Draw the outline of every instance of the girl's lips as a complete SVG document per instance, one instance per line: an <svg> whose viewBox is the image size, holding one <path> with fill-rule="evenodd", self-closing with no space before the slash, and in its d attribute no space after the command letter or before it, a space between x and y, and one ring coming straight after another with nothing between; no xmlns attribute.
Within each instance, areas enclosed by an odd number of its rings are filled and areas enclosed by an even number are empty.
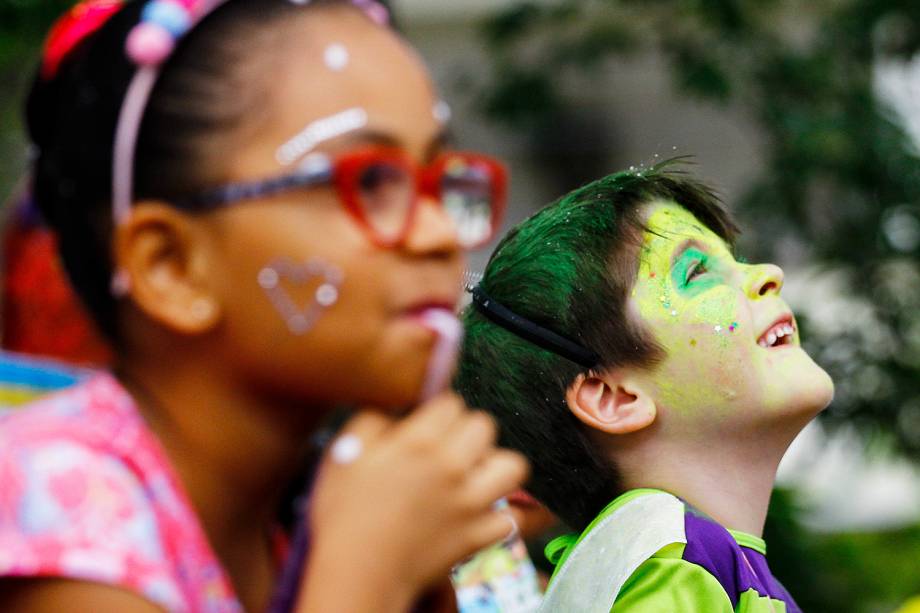
<svg viewBox="0 0 920 613"><path fill-rule="evenodd" d="M508 503L523 507L534 508L541 506L538 500L523 489L519 489L507 496Z"/></svg>
<svg viewBox="0 0 920 613"><path fill-rule="evenodd" d="M455 304L446 300L431 300L417 303L403 311L403 314L413 318L422 316L426 313L433 310L438 311L447 311L451 313L455 313Z"/></svg>

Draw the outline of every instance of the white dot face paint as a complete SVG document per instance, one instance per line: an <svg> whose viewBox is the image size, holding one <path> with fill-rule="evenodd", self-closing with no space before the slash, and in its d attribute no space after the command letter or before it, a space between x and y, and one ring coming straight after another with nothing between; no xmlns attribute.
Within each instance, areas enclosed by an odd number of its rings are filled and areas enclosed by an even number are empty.
<svg viewBox="0 0 920 613"><path fill-rule="evenodd" d="M352 434L346 434L339 437L333 444L331 450L331 457L333 461L339 464L350 464L357 460L361 455L363 451L363 444L360 438Z"/></svg>
<svg viewBox="0 0 920 613"><path fill-rule="evenodd" d="M331 306L337 302L338 298L338 290L334 285L326 283L320 286L317 290L315 297L318 304L325 307Z"/></svg>
<svg viewBox="0 0 920 613"><path fill-rule="evenodd" d="M273 289L278 285L279 277L278 273L273 268L263 268L258 275L258 284L264 289Z"/></svg>
<svg viewBox="0 0 920 613"><path fill-rule="evenodd" d="M445 124L449 122L452 116L452 111L450 106L443 100L439 100L433 108L432 113L435 120L442 124Z"/></svg>
<svg viewBox="0 0 920 613"><path fill-rule="evenodd" d="M368 115L365 109L359 107L355 107L317 120L309 124L300 132L279 147L275 155L277 161L284 166L292 164L310 152L321 143L365 127L368 122Z"/></svg>
<svg viewBox="0 0 920 613"><path fill-rule="evenodd" d="M343 45L339 43L332 43L324 50L324 61L327 68L334 72L342 72L348 65L350 57L347 48Z"/></svg>

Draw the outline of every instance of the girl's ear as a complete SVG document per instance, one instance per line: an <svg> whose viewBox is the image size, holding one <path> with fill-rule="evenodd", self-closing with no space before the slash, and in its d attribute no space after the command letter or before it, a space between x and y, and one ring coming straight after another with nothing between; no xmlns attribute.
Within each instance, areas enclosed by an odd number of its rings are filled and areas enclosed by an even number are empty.
<svg viewBox="0 0 920 613"><path fill-rule="evenodd" d="M220 304L208 281L211 262L207 243L203 238L201 230L188 215L170 206L156 202L142 202L135 206L129 219L116 230L114 261L119 274L128 280L128 292L136 308L161 325L179 334L196 335L205 333L214 328L221 318Z"/></svg>
<svg viewBox="0 0 920 613"><path fill-rule="evenodd" d="M566 401L571 412L581 421L593 429L612 434L625 434L638 431L653 423L657 414L656 404L641 379L625 371L614 370L609 372L593 375L580 374L569 387L566 394Z"/></svg>

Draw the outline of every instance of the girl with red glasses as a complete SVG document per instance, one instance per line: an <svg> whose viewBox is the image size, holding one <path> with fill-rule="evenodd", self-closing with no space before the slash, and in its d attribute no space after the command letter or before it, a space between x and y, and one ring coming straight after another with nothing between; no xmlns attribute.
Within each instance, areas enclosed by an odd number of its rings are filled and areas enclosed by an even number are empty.
<svg viewBox="0 0 920 613"><path fill-rule="evenodd" d="M507 182L502 166L484 155L451 152L443 146L448 113L414 51L386 25L386 9L370 0L96 0L78 5L53 28L26 110L35 150L32 196L55 234L72 285L115 350L113 371L0 419L0 609L20 611L84 610L102 612L292 610L330 612L407 610L459 560L508 534L509 522L492 502L521 485L527 468L520 456L496 448L493 422L444 390L458 331L453 313L461 288L465 249L488 243L501 220ZM304 564L285 563L278 512L330 416L341 407L356 407L321 463L292 555L305 556ZM293 587L271 602L284 568L294 569Z"/></svg>

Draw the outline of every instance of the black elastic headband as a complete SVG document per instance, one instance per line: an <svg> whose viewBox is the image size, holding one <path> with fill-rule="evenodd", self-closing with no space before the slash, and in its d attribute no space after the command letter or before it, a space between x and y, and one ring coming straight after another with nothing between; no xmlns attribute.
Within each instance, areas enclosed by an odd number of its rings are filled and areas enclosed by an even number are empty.
<svg viewBox="0 0 920 613"><path fill-rule="evenodd" d="M594 352L554 332L518 315L486 294L482 287L478 285L472 289L472 300L476 309L491 321L518 336L544 349L566 358L587 368L593 368L600 362L599 356Z"/></svg>

